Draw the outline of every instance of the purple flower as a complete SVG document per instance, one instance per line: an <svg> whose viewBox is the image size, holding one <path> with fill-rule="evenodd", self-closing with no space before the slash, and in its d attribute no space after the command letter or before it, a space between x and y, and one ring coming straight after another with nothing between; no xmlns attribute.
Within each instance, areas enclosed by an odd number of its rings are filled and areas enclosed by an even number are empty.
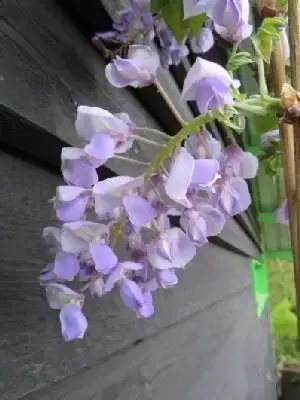
<svg viewBox="0 0 300 400"><path fill-rule="evenodd" d="M233 216L239 214L244 211L250 206L251 202L251 198L248 187L247 182L243 179L239 177L229 177L228 179L222 180L220 184L220 188L218 192L218 205L221 211L227 216Z"/></svg>
<svg viewBox="0 0 300 400"><path fill-rule="evenodd" d="M159 65L159 58L156 52L151 49L150 47L141 45L130 45L127 59L117 56L115 60L107 65L105 69L105 75L109 82L114 86L120 88L127 86L140 87L148 86L154 82L156 75L156 71Z"/></svg>
<svg viewBox="0 0 300 400"><path fill-rule="evenodd" d="M152 296L150 291L141 288L137 283L133 281L128 279L124 279L120 285L120 296L125 305L132 310L136 312L138 316L142 317L147 318L152 316L154 312L153 301Z"/></svg>
<svg viewBox="0 0 300 400"><path fill-rule="evenodd" d="M287 225L289 224L289 218L288 201L286 200L284 200L278 209L276 213L276 221L279 223Z"/></svg>
<svg viewBox="0 0 300 400"><path fill-rule="evenodd" d="M180 219L180 224L183 229L186 233L189 238L196 246L200 247L206 243L207 243L207 237L212 236L219 234L222 230L225 224L226 220L223 214L219 210L208 204L200 204L193 209L185 211L182 215Z"/></svg>
<svg viewBox="0 0 300 400"><path fill-rule="evenodd" d="M189 135L189 136L186 140L184 145L185 149L197 159L209 158L218 159L221 153L222 145L220 141L213 138L213 136L207 131L202 131L197 133Z"/></svg>
<svg viewBox="0 0 300 400"><path fill-rule="evenodd" d="M74 254L61 251L57 253L57 254L54 261L54 269L53 271L56 276L60 279L72 281L79 271L79 263L76 256Z"/></svg>
<svg viewBox="0 0 300 400"><path fill-rule="evenodd" d="M218 0L183 0L184 8L184 17L185 19L204 13L209 14Z"/></svg>
<svg viewBox="0 0 300 400"><path fill-rule="evenodd" d="M103 164L116 153L123 153L127 151L131 148L133 142L131 136L135 128L127 113L113 114L104 109L97 107L79 106L77 110L77 118L75 124L76 129L78 134L84 141L88 143L85 147L83 153L89 156L89 160L97 167Z"/></svg>
<svg viewBox="0 0 300 400"><path fill-rule="evenodd" d="M122 200L125 212L128 217L130 222L134 228L137 232L144 226L153 220L157 215L153 207L149 203L149 202L142 197L138 196L130 195L125 195Z"/></svg>
<svg viewBox="0 0 300 400"><path fill-rule="evenodd" d="M163 288L167 288L175 286L178 282L178 278L173 268L169 268L171 269L157 270L156 273L156 277L159 287Z"/></svg>
<svg viewBox="0 0 300 400"><path fill-rule="evenodd" d="M193 52L197 54L200 53L205 53L207 52L213 47L214 43L214 39L213 34L211 29L207 27L202 27L199 32L191 41L191 45Z"/></svg>
<svg viewBox="0 0 300 400"><path fill-rule="evenodd" d="M98 242L95 240L90 243L89 249L93 260L95 264L95 270L104 275L108 275L113 269L116 265L118 261L117 257L113 251L110 247L103 243Z"/></svg>
<svg viewBox="0 0 300 400"><path fill-rule="evenodd" d="M215 6L212 11L211 16L214 22L214 26L216 31L225 39L229 41L234 43L239 42L250 36L252 32L252 25L248 25L249 15L249 0L218 0Z"/></svg>
<svg viewBox="0 0 300 400"><path fill-rule="evenodd" d="M226 147L219 157L219 161L223 177L224 176L239 176L245 179L250 179L254 178L257 174L258 166L258 161L257 157L252 154L248 152L244 152L239 146L233 144Z"/></svg>
<svg viewBox="0 0 300 400"><path fill-rule="evenodd" d="M83 338L84 335L87 328L88 323L86 318L82 312L80 307L72 304L68 304L61 309L59 317L60 319L62 335L66 341L71 341L76 339Z"/></svg>
<svg viewBox="0 0 300 400"><path fill-rule="evenodd" d="M85 188L91 188L98 180L98 176L97 172L95 168L92 164L87 158L83 150L78 148L69 147L62 149L61 158L62 162L61 167L62 173L65 180L67 184Z"/></svg>
<svg viewBox="0 0 300 400"><path fill-rule="evenodd" d="M55 203L56 211L56 215L59 220L64 222L68 222L78 220L84 215L87 206L92 193L89 191L83 188L72 186L58 186L56 190L56 199Z"/></svg>
<svg viewBox="0 0 300 400"><path fill-rule="evenodd" d="M125 194L129 194L135 191L139 187L143 184L143 177L134 178L126 176L117 176L119 177L108 178L104 180L99 182L94 186L93 191L95 199L95 211L100 218L106 218L107 216L111 217L114 212L122 207L122 198Z"/></svg>
<svg viewBox="0 0 300 400"><path fill-rule="evenodd" d="M182 147L179 152L170 170L165 186L166 193L169 197L169 198L187 208L190 208L192 205L190 201L187 197L187 191L190 186L194 186L209 187L214 183L218 176L219 164L217 160L209 159L194 160L190 153L186 149Z"/></svg>
<svg viewBox="0 0 300 400"><path fill-rule="evenodd" d="M164 23L158 23L156 30L159 42L159 46L158 51L159 51L160 63L163 68L168 68L172 65L178 65L183 57L187 56L189 53L188 47L185 44L186 38L179 44L175 38L170 30L166 27Z"/></svg>
<svg viewBox="0 0 300 400"><path fill-rule="evenodd" d="M182 268L192 260L196 253L196 249L194 245L181 229L177 228L173 228L169 230L161 233L154 239L150 243L147 248L147 255L149 260L153 267L159 269Z"/></svg>
<svg viewBox="0 0 300 400"><path fill-rule="evenodd" d="M118 263L117 265L111 272L108 276L105 282L105 291L108 292L112 290L116 284L129 276L134 272L143 270L144 266L144 265L138 262L126 261L127 262Z"/></svg>
<svg viewBox="0 0 300 400"><path fill-rule="evenodd" d="M84 295L76 292L69 288L63 284L59 283L52 283L52 282L45 285L45 291L48 304L49 304L50 308L59 310L66 305L71 303L79 307L83 306L84 299Z"/></svg>
<svg viewBox="0 0 300 400"><path fill-rule="evenodd" d="M197 104L200 113L204 114L211 110L218 108L222 108L226 105L233 104L233 98L229 87L233 84L232 79L226 70L218 64L204 60L198 57L187 75L185 79L183 90L181 96L182 100L195 100Z"/></svg>

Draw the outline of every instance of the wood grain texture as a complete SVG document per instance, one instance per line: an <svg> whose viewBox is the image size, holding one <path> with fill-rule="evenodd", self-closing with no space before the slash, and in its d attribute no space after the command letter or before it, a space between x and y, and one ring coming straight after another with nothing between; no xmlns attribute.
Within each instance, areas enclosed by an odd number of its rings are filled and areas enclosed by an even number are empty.
<svg viewBox="0 0 300 400"><path fill-rule="evenodd" d="M54 188L60 181L59 177L23 160L0 152L0 229L2 233L0 257L0 287L2 310L0 330L0 398L4 400L15 400L23 395L53 382L76 373L83 367L89 367L95 362L123 349L138 340L143 339L158 332L219 301L225 297L230 296L250 285L249 266L249 259L210 244L199 249L197 257L180 277L181 284L173 290L159 292L156 297L157 315L149 321L137 320L120 302L117 293L108 296L98 302L88 302L85 310L90 322L90 328L85 340L66 345L60 338L57 313L48 309L36 280L39 270L49 259L41 238L41 233L44 226L51 224L51 207L47 202L54 194Z"/></svg>
<svg viewBox="0 0 300 400"><path fill-rule="evenodd" d="M79 374L24 397L23 400L122 400L126 399L135 400L196 400L200 399L215 400L230 400L234 399L245 400L276 400L275 386L276 378L273 364L271 343L268 333L268 323L267 314L260 320L254 319L251 291L246 289L195 314L181 323L151 337L142 343L93 366L82 370Z"/></svg>

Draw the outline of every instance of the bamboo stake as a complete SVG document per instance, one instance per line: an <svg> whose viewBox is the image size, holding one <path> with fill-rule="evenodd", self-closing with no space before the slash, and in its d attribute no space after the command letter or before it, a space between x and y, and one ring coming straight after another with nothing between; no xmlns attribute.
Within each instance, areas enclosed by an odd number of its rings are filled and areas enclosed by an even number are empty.
<svg viewBox="0 0 300 400"><path fill-rule="evenodd" d="M300 0L288 0L289 33L290 37L291 59L291 82L294 89L300 91ZM300 235L300 212L297 212L297 206L300 205L300 124L294 125L294 142L295 150L294 148L295 160L295 211L297 223L296 248L297 248L296 265L295 275L296 283L296 301L298 325L298 344L299 346L300 330L300 267L299 263L300 257L300 245L299 241Z"/></svg>

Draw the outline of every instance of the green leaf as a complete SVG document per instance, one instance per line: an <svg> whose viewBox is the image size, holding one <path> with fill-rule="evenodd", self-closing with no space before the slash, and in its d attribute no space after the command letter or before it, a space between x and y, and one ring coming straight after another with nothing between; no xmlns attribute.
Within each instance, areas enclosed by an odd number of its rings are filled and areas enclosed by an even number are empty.
<svg viewBox="0 0 300 400"><path fill-rule="evenodd" d="M276 41L280 39L280 30L284 27L286 23L284 17L278 17L274 18L265 18L262 23L253 39L254 47L255 45L256 50L260 52L266 62L270 62L270 59L274 43Z"/></svg>
<svg viewBox="0 0 300 400"><path fill-rule="evenodd" d="M266 116L254 116L250 117L251 121L251 129L255 132L261 134L268 132L277 128L278 128L278 119L276 115L272 113L270 113Z"/></svg>
<svg viewBox="0 0 300 400"><path fill-rule="evenodd" d="M184 23L185 28L188 33L190 38L192 38L196 36L197 35L206 19L206 13L205 15L204 13L193 17L191 17L185 20Z"/></svg>
<svg viewBox="0 0 300 400"><path fill-rule="evenodd" d="M163 7L162 10L162 15L168 27L172 32L173 33L176 40L180 43L181 43L185 36L185 25L183 20L184 16L183 9L183 4L182 0L172 0L172 4L168 4L168 5Z"/></svg>
<svg viewBox="0 0 300 400"><path fill-rule="evenodd" d="M160 11L163 7L167 6L170 2L170 0L151 0L151 10L152 12L156 12Z"/></svg>
<svg viewBox="0 0 300 400"><path fill-rule="evenodd" d="M238 52L240 53L235 53L231 55L230 59L228 61L226 69L229 71L227 72L233 72L243 65L253 63L250 53L246 52Z"/></svg>

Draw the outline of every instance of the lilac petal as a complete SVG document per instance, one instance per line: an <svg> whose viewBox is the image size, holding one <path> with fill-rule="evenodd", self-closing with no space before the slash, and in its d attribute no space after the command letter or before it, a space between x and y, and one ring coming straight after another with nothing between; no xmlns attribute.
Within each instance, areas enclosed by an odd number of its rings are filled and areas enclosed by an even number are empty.
<svg viewBox="0 0 300 400"><path fill-rule="evenodd" d="M126 271L138 271L143 269L144 268L143 264L135 262L130 261L126 261L126 262L119 263L119 266Z"/></svg>
<svg viewBox="0 0 300 400"><path fill-rule="evenodd" d="M73 254L61 251L56 255L54 263L54 272L56 276L62 279L69 280L73 280L79 270L79 263L76 256Z"/></svg>
<svg viewBox="0 0 300 400"><path fill-rule="evenodd" d="M142 290L143 298L143 303L138 310L138 313L137 311L138 316L145 318L147 318L151 317L154 313L153 298L151 292L148 290L144 289Z"/></svg>
<svg viewBox="0 0 300 400"><path fill-rule="evenodd" d="M251 195L250 197L248 186L245 180L241 178L237 177L232 179L224 185L221 194L219 202L220 202L221 210L226 214L224 215L232 216L236 215L244 211L250 206L251 202Z"/></svg>
<svg viewBox="0 0 300 400"><path fill-rule="evenodd" d="M184 10L184 19L186 19L204 13L208 14L211 13L213 8L217 1L218 0L196 0L198 1L192 0L183 0Z"/></svg>
<svg viewBox="0 0 300 400"><path fill-rule="evenodd" d="M288 201L286 200L284 200L278 209L276 213L276 221L279 223L287 225L289 224L289 216L288 205Z"/></svg>
<svg viewBox="0 0 300 400"><path fill-rule="evenodd" d="M155 75L157 69L159 65L159 57L157 53L148 46L134 44L136 45L130 45L128 53L128 57L139 61L142 66L151 74Z"/></svg>
<svg viewBox="0 0 300 400"><path fill-rule="evenodd" d="M98 181L98 175L94 166L86 159L86 158L82 157L76 160L64 160L62 163L62 173L65 180L68 184L78 186L85 188L89 188L95 185Z"/></svg>
<svg viewBox="0 0 300 400"><path fill-rule="evenodd" d="M138 229L150 222L156 217L156 213L152 206L148 202L148 201L143 198L139 196L128 195L123 197L123 205L126 212L132 224Z"/></svg>
<svg viewBox="0 0 300 400"><path fill-rule="evenodd" d="M42 269L40 273L38 278L41 285L45 285L50 283L53 282L65 282L65 280L64 279L60 279L55 275L54 270L54 262L51 262L47 264L45 268Z"/></svg>
<svg viewBox="0 0 300 400"><path fill-rule="evenodd" d="M105 216L107 213L111 213L116 207L121 207L122 203L122 198L127 183L134 182L134 178L126 176L117 176L119 177L109 178L99 182L94 186L93 191L95 198L95 210L97 214L100 218Z"/></svg>
<svg viewBox="0 0 300 400"><path fill-rule="evenodd" d="M56 189L56 199L63 202L68 202L74 200L80 196L80 195L86 191L86 189L80 187L70 186L58 186Z"/></svg>
<svg viewBox="0 0 300 400"><path fill-rule="evenodd" d="M60 309L67 304L71 303L80 306L82 306L84 299L84 295L76 292L72 290L66 286L60 283L50 283L45 286L45 290L47 301L51 309Z"/></svg>
<svg viewBox="0 0 300 400"><path fill-rule="evenodd" d="M168 177L165 186L166 193L170 199L181 204L186 207L190 207L191 205L189 201L186 197L186 193L192 179L194 167L194 160L192 156L182 147L179 152L172 166Z"/></svg>
<svg viewBox="0 0 300 400"><path fill-rule="evenodd" d="M200 216L197 211L192 211L181 215L180 224L186 233L188 237L196 246L200 247L207 243L207 238L206 223L205 219Z"/></svg>
<svg viewBox="0 0 300 400"><path fill-rule="evenodd" d="M203 78L215 78L224 79L224 82L228 82L228 88L232 81L232 80L227 71L222 67L214 62L210 62L199 57L198 56L195 62L185 78L184 85L182 92L181 99L186 101L189 100L196 100L199 83Z"/></svg>
<svg viewBox="0 0 300 400"><path fill-rule="evenodd" d="M203 186L210 186L215 182L218 177L219 165L218 161L214 159L201 159L195 161L192 179L190 184L195 184Z"/></svg>
<svg viewBox="0 0 300 400"><path fill-rule="evenodd" d="M105 275L108 275L116 265L118 261L117 257L110 247L109 247L105 244L95 241L94 241L89 245L90 252L95 263L95 270Z"/></svg>
<svg viewBox="0 0 300 400"><path fill-rule="evenodd" d="M103 164L108 159L112 157L113 157L115 148L115 142L113 138L107 133L98 133L92 138L90 143L84 147L84 151L90 156L98 160L103 160Z"/></svg>
<svg viewBox="0 0 300 400"><path fill-rule="evenodd" d="M196 134L191 134L185 142L185 146L186 150L190 152L196 159L210 158L217 159L220 155L222 149L222 145L220 141L215 139L208 131L202 131Z"/></svg>
<svg viewBox="0 0 300 400"><path fill-rule="evenodd" d="M153 239L148 246L147 251L147 255L149 260L153 267L159 269L182 268L188 263L192 260L196 253L196 248L189 238L187 237L181 229L177 228L173 228L168 231L164 232L157 238ZM165 248L166 250L166 254L163 254L161 250Z"/></svg>
<svg viewBox="0 0 300 400"><path fill-rule="evenodd" d="M105 68L105 76L112 86L119 88L121 88L125 87L129 85L131 81L122 75L118 70L114 63L110 62L112 63L107 64Z"/></svg>
<svg viewBox="0 0 300 400"><path fill-rule="evenodd" d="M123 302L127 307L136 312L138 311L141 306L144 302L144 298L143 295L142 290L138 285L138 284L133 281L128 279L125 279L121 282L120 287L120 296Z"/></svg>
<svg viewBox="0 0 300 400"><path fill-rule="evenodd" d="M72 200L74 201L63 202L57 201L56 204L56 216L60 221L67 222L79 220L84 214L88 203L89 202L89 198L85 197L79 197L79 198Z"/></svg>
<svg viewBox="0 0 300 400"><path fill-rule="evenodd" d="M205 53L207 52L213 47L214 43L214 37L211 29L206 27L203 27L195 38L192 39L191 44L192 49L194 53Z"/></svg>
<svg viewBox="0 0 300 400"><path fill-rule="evenodd" d="M178 283L178 277L177 277L174 269L168 269L164 270L159 270L157 271L158 279L159 282L161 287L164 288L172 287Z"/></svg>
<svg viewBox="0 0 300 400"><path fill-rule="evenodd" d="M117 267L113 269L109 275L108 276L105 282L105 291L106 293L111 291L117 283L123 279L124 277L124 275L122 267L119 265L117 265Z"/></svg>
<svg viewBox="0 0 300 400"><path fill-rule="evenodd" d="M202 217L205 219L206 223L206 232L207 236L215 236L219 234L220 234L223 229L226 222L226 218L225 218L224 214L214 207L208 204L202 204L199 208L198 210Z"/></svg>
<svg viewBox="0 0 300 400"><path fill-rule="evenodd" d="M60 318L62 335L66 341L71 341L75 339L82 338L84 335L87 328L88 323L86 318L82 312L80 307L73 305L69 304L69 305L64 306L61 310L59 317Z"/></svg>
<svg viewBox="0 0 300 400"><path fill-rule="evenodd" d="M258 158L252 154L248 152L243 152L243 156L241 157L240 166L240 176L245 179L250 179L254 178L257 174L259 162L258 164Z"/></svg>
<svg viewBox="0 0 300 400"><path fill-rule="evenodd" d="M230 84L233 82L229 82L227 78L221 77L205 77L199 82L196 95L196 100L198 109L200 113L204 114L211 110L218 108L223 108L227 104L233 104L233 99L230 90Z"/></svg>
<svg viewBox="0 0 300 400"><path fill-rule="evenodd" d="M95 297L101 298L105 293L105 289L103 279L100 277L89 284L89 290L92 296L97 296Z"/></svg>

